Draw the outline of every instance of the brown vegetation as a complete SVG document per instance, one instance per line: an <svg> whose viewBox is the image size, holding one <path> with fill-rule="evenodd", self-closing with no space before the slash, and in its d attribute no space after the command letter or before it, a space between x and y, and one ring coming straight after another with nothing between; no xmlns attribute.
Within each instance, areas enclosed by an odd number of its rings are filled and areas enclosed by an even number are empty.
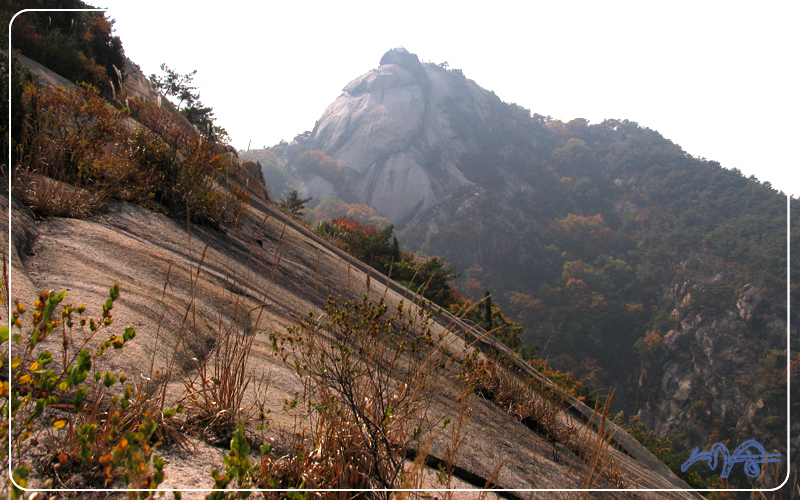
<svg viewBox="0 0 800 500"><path fill-rule="evenodd" d="M168 111L134 99L129 108L115 109L90 86L74 88L39 88L30 84L22 96L27 113L19 156L21 162L14 168L12 192L38 214L83 217L93 215L103 210L110 199L114 198L146 204L160 204L177 215L199 222L215 225L221 222L234 222L240 215L249 195L234 184L223 188L216 179L234 169L233 163L212 144L189 132ZM61 186L61 182L75 187Z"/></svg>

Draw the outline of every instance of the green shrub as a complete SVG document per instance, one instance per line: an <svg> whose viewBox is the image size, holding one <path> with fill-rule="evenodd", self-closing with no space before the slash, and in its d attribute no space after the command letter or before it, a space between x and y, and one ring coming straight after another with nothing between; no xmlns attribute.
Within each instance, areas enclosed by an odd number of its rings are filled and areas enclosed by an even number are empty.
<svg viewBox="0 0 800 500"><path fill-rule="evenodd" d="M44 488L52 487L52 479L57 472L64 474L72 485L110 484L119 477L132 488L155 488L164 479L163 462L153 453L159 443L159 423L175 414L176 410L164 409L160 401L147 398L140 387L129 385L115 392L114 387L124 385L127 379L123 373L116 375L98 369L98 361L106 349L120 350L137 335L133 327L127 327L121 335L105 333L114 320L113 307L120 294L119 285L110 289L100 315L91 318L83 305L63 304L67 292L42 292L29 315L21 302L15 299L10 328L0 327L0 343L11 342L11 380L3 382L1 459L10 461L16 484L25 488L32 469L44 480ZM21 498L23 493L15 484L3 484L2 493L10 490L11 498ZM45 460L30 464L31 452L40 446ZM53 353L42 345L61 345L60 352ZM52 335L61 337L44 344ZM6 457L10 446L12 454Z"/></svg>
<svg viewBox="0 0 800 500"><path fill-rule="evenodd" d="M249 498L250 492L246 491L222 493L228 486L235 481L237 489L247 489L252 487L251 482L255 471L248 457L250 450L244 431L244 423L240 420L238 422L230 443L230 451L223 459L226 471L222 473L215 468L211 474L214 480L214 491L206 496L206 500L231 500L235 498Z"/></svg>

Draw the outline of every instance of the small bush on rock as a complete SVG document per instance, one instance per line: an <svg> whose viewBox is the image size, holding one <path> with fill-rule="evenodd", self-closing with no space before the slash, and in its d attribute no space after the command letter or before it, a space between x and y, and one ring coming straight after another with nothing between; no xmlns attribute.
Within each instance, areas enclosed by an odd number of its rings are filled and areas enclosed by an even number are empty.
<svg viewBox="0 0 800 500"><path fill-rule="evenodd" d="M357 303L330 298L324 313L318 317L312 313L297 322L283 338L273 334L273 347L295 370L304 383L307 391L286 405L306 413L312 423L305 432L299 434L292 454L277 458L269 448L262 456L259 484L265 488L322 488L387 489L398 488L410 481L404 468L408 457L423 453L433 430L442 423L428 412L434 397L443 393L444 372L451 367L451 359L443 350L444 335L434 334L432 327L432 315L423 308L405 308L402 301L391 314L382 298L377 304L366 297ZM375 493L377 498L390 493Z"/></svg>
<svg viewBox="0 0 800 500"><path fill-rule="evenodd" d="M144 397L142 389L129 384L124 374L113 374L98 368L98 361L107 349L120 350L137 335L133 327L127 327L121 335L107 333L114 320L113 307L120 294L119 285L111 288L99 316L90 317L84 305L63 304L67 292L42 292L30 312L19 300L15 299L10 328L0 327L0 344L11 343L11 379L2 384L2 408L4 421L1 428L0 458L11 462L13 483L4 483L1 493L10 492L11 498L22 498L23 492L18 486L25 487L33 469L45 488L52 488L54 477L67 478L68 486L107 486L120 477L130 488L155 488L164 479L163 462L154 454L160 434L159 424L173 416L178 410L159 407L159 402ZM61 346L60 352L52 352L44 347ZM12 456L6 456L10 447Z"/></svg>

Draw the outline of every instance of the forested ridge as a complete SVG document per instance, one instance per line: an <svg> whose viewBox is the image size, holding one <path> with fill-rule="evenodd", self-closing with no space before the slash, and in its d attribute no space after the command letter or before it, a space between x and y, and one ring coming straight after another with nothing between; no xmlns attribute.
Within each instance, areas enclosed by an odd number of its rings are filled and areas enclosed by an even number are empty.
<svg viewBox="0 0 800 500"><path fill-rule="evenodd" d="M477 151L462 155L458 166L468 182L396 234L402 248L419 256L443 259L457 274L449 302L452 311L479 300L490 290L498 314L514 329L503 339L528 356L547 361L549 370L579 380L587 397L600 397L615 388L615 410L637 418L660 436L669 436L679 451L724 442L733 447L747 439L759 439L769 449L786 450L786 354L797 364L799 346L796 325L792 332L792 346L786 346L787 197L772 186L707 159L692 156L654 130L627 120L606 120L595 125L582 118L564 122L503 102L491 93L492 122L477 122L454 101L445 102L444 110L457 135L479 142ZM310 132L270 148L243 153L262 160L266 177L278 177L280 189L289 189L294 177L321 176L336 186L347 186L347 169L322 151L314 151ZM375 215L368 206L357 205L345 189L337 189L337 196L315 201L342 217L347 207L360 207L362 224ZM792 198L792 235L797 238L800 203ZM793 324L797 325L799 294L792 284ZM793 248L792 269L797 272L796 244ZM428 163L436 163L437 151L431 151ZM746 477L732 478L732 484L744 484Z"/></svg>
<svg viewBox="0 0 800 500"><path fill-rule="evenodd" d="M400 241L422 254L441 256L458 269L458 292L475 299L490 289L509 318L524 327L523 340L554 367L573 374L597 394L616 387L618 408L635 415L689 449L719 441L737 443L752 436L785 450L786 359L787 197L767 184L703 158L693 157L657 132L626 120L607 120L597 125L578 119L565 123L499 102L498 121L480 153L463 158L472 184L447 197L439 207L400 234ZM792 232L796 242L800 203L792 198ZM788 354L797 361L798 339L795 325ZM793 324L797 324L798 289L792 284ZM694 422L686 428L666 423L667 416ZM682 408L671 413L665 409L677 397ZM792 270L797 274L796 244L793 248Z"/></svg>

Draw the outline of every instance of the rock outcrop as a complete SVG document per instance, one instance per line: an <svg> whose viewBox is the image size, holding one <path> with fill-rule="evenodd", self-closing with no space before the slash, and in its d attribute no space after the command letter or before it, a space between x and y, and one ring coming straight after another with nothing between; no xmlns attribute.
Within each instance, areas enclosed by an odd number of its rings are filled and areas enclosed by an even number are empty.
<svg viewBox="0 0 800 500"><path fill-rule="evenodd" d="M417 56L401 48L391 50L382 57L379 67L355 79L345 87L343 92L326 110L313 131L314 147L333 157L343 166L349 184L358 202L372 206L377 212L401 226L421 212L433 207L450 191L468 182L458 165L461 155L478 150L474 138L456 132L448 107L458 102L459 112L469 115L471 127L488 127L490 122L492 94L466 78L458 71L450 71L439 65L420 62ZM312 175L302 187L309 195L317 197L328 193L317 192L322 184Z"/></svg>
<svg viewBox="0 0 800 500"><path fill-rule="evenodd" d="M758 289L750 284L746 284L742 289L738 300L737 301L737 308L742 319L749 321L753 319L762 307L763 303L763 297Z"/></svg>
<svg viewBox="0 0 800 500"><path fill-rule="evenodd" d="M786 323L776 316L767 323L762 316L771 310L758 287L749 283L737 289L730 277L719 274L711 278L697 278L674 285L666 296L676 305L670 317L673 326L664 336L656 356L643 364L639 384L640 393L644 395L638 416L659 435L668 435L686 450L710 440L740 443L748 439L755 439L767 447L785 453L785 422L778 417L785 414L785 373L780 371L785 364L785 351L765 351L765 338L785 336ZM704 294L721 294L721 287L729 287L727 306L699 312L696 303Z"/></svg>

